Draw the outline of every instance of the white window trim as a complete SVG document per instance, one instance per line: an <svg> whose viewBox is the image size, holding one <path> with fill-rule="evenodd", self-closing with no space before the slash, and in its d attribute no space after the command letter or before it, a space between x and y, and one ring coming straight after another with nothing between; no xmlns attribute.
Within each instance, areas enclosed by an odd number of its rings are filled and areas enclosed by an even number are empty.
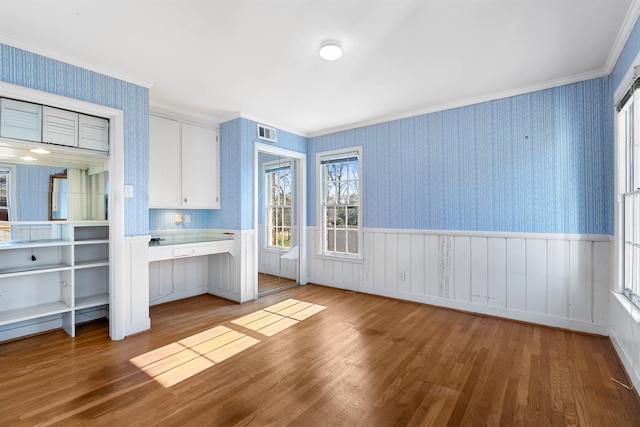
<svg viewBox="0 0 640 427"><path fill-rule="evenodd" d="M10 171L10 180L7 197L8 197L7 204L8 202L9 221L16 221L17 216L16 191L16 184L17 182L16 169L15 165L11 164L0 163L0 168L7 169Z"/></svg>
<svg viewBox="0 0 640 427"><path fill-rule="evenodd" d="M316 255L320 258L333 259L356 260L362 260L364 251L363 242L363 225L362 221L364 208L363 197L363 167L362 146L356 146L335 150L319 152L316 155L316 239L317 251ZM324 251L324 245L323 226L324 222L322 205L323 189L323 181L321 161L324 160L346 157L350 154L357 154L358 158L358 189L359 193L358 214L358 254L353 254L329 253Z"/></svg>
<svg viewBox="0 0 640 427"><path fill-rule="evenodd" d="M263 249L275 252L287 252L292 249L290 248L275 246L269 244L269 230L270 226L267 222L269 206L266 202L266 196L269 190L269 184L266 177L266 171L274 166L287 167L291 167L292 181L294 181L294 172L293 162L287 161L274 160L262 164L263 196L265 199L263 202L263 217L264 229L263 231L264 245ZM296 188L292 185L292 194L296 195ZM295 207L291 205L291 211L293 215L294 211ZM292 223L291 228L293 232L294 227Z"/></svg>

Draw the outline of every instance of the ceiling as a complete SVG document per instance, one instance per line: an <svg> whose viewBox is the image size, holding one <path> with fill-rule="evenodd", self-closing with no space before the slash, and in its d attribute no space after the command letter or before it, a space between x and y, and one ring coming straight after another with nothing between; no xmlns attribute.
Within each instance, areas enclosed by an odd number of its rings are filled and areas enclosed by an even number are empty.
<svg viewBox="0 0 640 427"><path fill-rule="evenodd" d="M605 75L610 72L638 13L638 0L251 0L0 0L0 42L16 46L150 87L150 105L222 121L239 115L307 136L510 95ZM340 41L345 55L336 62L325 62L318 55L318 48L326 38Z"/></svg>

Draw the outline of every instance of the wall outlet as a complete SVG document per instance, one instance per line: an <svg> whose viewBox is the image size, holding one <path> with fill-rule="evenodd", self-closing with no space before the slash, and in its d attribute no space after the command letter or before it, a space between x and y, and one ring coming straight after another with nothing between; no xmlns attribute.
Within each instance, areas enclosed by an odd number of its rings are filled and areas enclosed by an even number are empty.
<svg viewBox="0 0 640 427"><path fill-rule="evenodd" d="M187 224L191 223L191 215L189 214L185 214L184 217L184 222Z"/></svg>
<svg viewBox="0 0 640 427"><path fill-rule="evenodd" d="M399 276L399 280L404 281L405 279L405 272L400 272Z"/></svg>

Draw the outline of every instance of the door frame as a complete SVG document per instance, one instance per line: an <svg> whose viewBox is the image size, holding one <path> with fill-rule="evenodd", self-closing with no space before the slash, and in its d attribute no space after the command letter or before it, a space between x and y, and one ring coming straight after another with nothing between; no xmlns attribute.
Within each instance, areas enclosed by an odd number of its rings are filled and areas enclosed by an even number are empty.
<svg viewBox="0 0 640 427"><path fill-rule="evenodd" d="M301 286L307 284L307 273L306 226L307 218L306 213L307 209L306 202L306 168L307 166L305 153L295 151L255 141L254 146L254 207L253 211L254 217L254 267L255 277L254 299L258 299L258 269L259 237L258 220L259 214L258 197L261 174L259 160L259 153L263 153L293 158L299 161L296 178L297 182L295 194L298 202L296 212L298 220L297 234L299 250L299 255L298 282Z"/></svg>

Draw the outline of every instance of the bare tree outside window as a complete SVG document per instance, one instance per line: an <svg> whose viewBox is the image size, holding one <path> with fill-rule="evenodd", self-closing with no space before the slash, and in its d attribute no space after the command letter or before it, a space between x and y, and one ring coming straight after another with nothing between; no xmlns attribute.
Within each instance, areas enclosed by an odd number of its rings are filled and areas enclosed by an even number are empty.
<svg viewBox="0 0 640 427"><path fill-rule="evenodd" d="M360 195L359 157L351 155L341 159L321 160L323 183L322 205L323 213L323 252L333 254L358 255L360 246L359 241L359 217Z"/></svg>

